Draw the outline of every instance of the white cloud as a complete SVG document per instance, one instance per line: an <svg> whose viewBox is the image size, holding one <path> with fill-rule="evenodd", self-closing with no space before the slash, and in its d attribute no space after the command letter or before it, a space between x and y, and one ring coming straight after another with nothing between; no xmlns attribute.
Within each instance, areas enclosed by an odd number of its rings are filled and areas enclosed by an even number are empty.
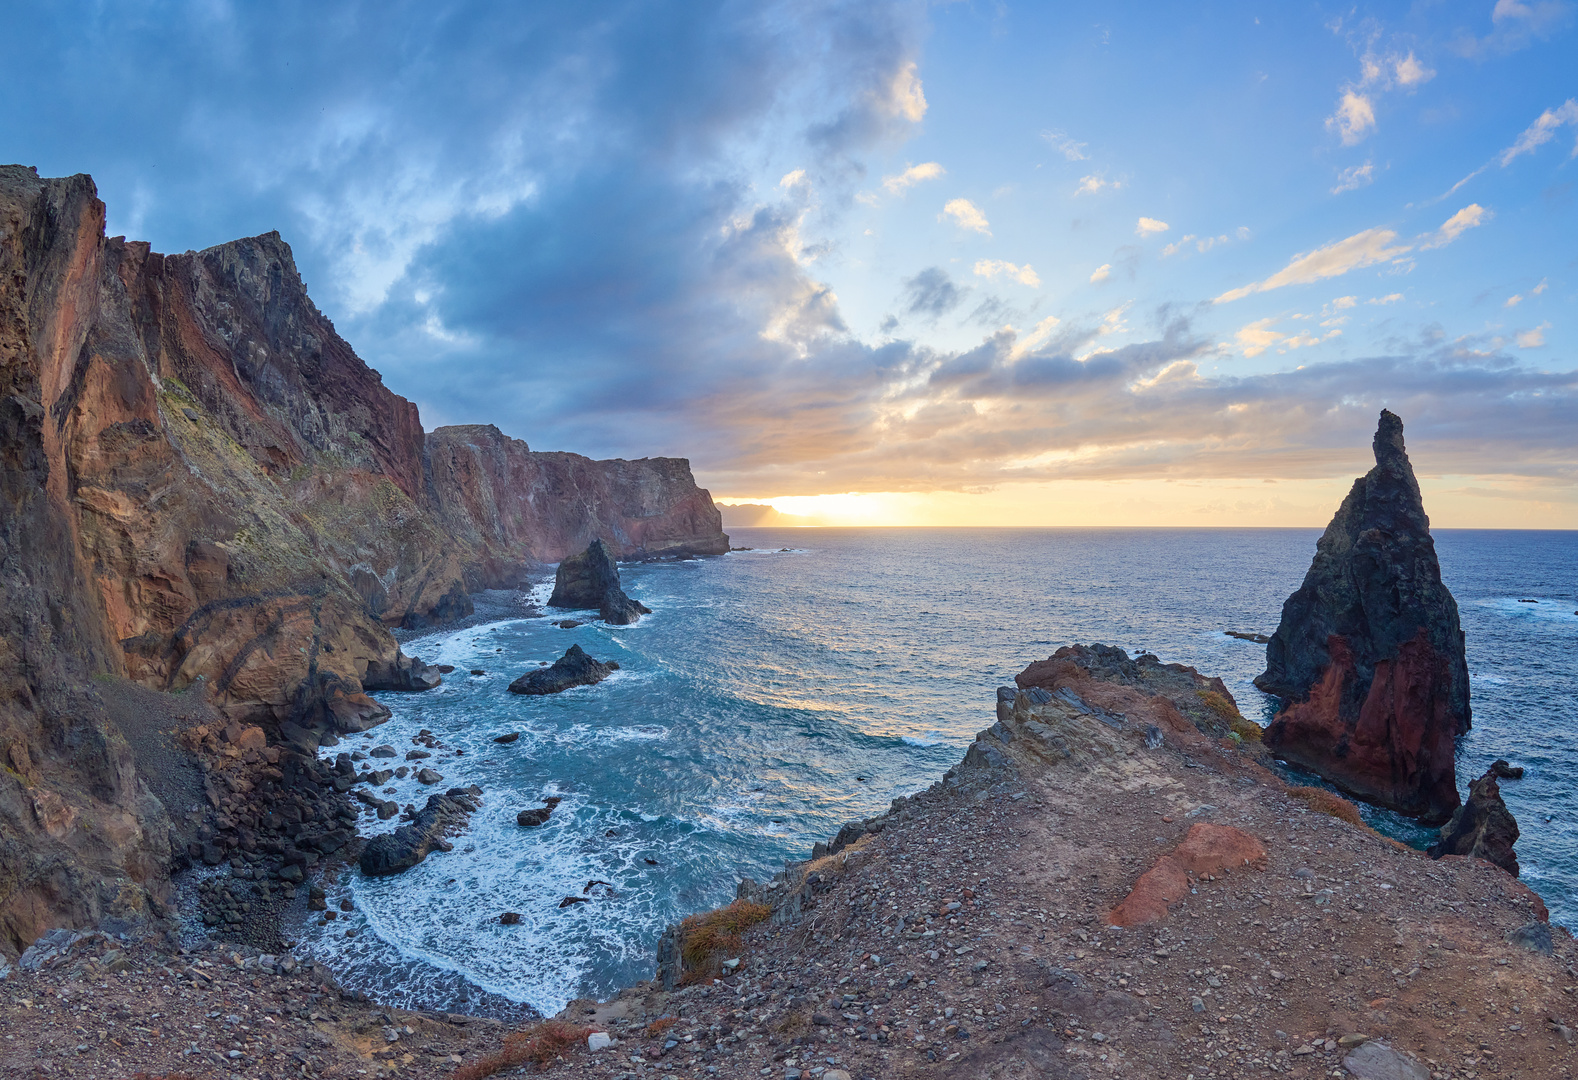
<svg viewBox="0 0 1578 1080"><path fill-rule="evenodd" d="M1083 194L1095 194L1106 188L1119 189L1122 185L1121 181L1109 181L1101 174L1093 174L1082 177L1075 192L1076 196Z"/></svg>
<svg viewBox="0 0 1578 1080"><path fill-rule="evenodd" d="M1341 336L1342 331L1338 329L1332 329L1322 336L1315 336L1306 330L1292 337L1288 338L1283 342L1281 351L1319 344Z"/></svg>
<svg viewBox="0 0 1578 1080"><path fill-rule="evenodd" d="M1170 226L1162 221L1148 217L1139 217L1135 231L1138 236L1146 237L1170 230Z"/></svg>
<svg viewBox="0 0 1578 1080"><path fill-rule="evenodd" d="M912 122L918 122L923 118L928 107L924 95L921 81L917 74L917 64L912 61L900 68L895 74L888 88L888 109L894 115L900 116Z"/></svg>
<svg viewBox="0 0 1578 1080"><path fill-rule="evenodd" d="M1374 181L1373 166L1369 161L1361 166L1354 166L1343 170L1338 174L1337 183L1331 190L1332 195L1339 194L1366 186Z"/></svg>
<svg viewBox="0 0 1578 1080"><path fill-rule="evenodd" d="M1274 317L1268 317L1249 324L1237 331L1236 337L1246 357L1255 357L1266 351L1269 347L1286 338L1283 333L1270 329L1270 324L1275 321Z"/></svg>
<svg viewBox="0 0 1578 1080"><path fill-rule="evenodd" d="M1165 246L1160 254L1164 257L1169 257L1176 254L1180 251L1187 247L1190 242L1196 239L1195 234L1186 234L1177 241Z"/></svg>
<svg viewBox="0 0 1578 1080"><path fill-rule="evenodd" d="M1405 297L1400 293L1393 293L1382 297L1376 298L1372 298L1366 301L1367 304L1380 306L1402 301Z"/></svg>
<svg viewBox="0 0 1578 1080"><path fill-rule="evenodd" d="M1009 354L1011 359L1016 359L1032 351L1043 343L1050 335L1053 329L1059 325L1061 320L1055 316L1047 316L1036 325L1036 327L1015 343Z"/></svg>
<svg viewBox="0 0 1578 1080"><path fill-rule="evenodd" d="M1078 142L1060 131L1044 131L1040 135L1069 161L1078 161L1087 160L1087 155L1083 152L1087 144Z"/></svg>
<svg viewBox="0 0 1578 1080"><path fill-rule="evenodd" d="M1266 279L1225 293L1215 298L1214 303L1225 303L1255 293L1295 284L1307 284L1398 257L1412 249L1407 245L1389 246L1398 238L1393 230L1373 228L1313 251L1295 256L1286 267Z"/></svg>
<svg viewBox="0 0 1578 1080"><path fill-rule="evenodd" d="M782 177L779 183L779 187L785 190L789 190L804 184L808 184L807 175L803 168L793 170Z"/></svg>
<svg viewBox="0 0 1578 1080"><path fill-rule="evenodd" d="M1349 316L1344 315L1330 318L1324 320L1319 324L1324 327L1339 327L1346 324L1350 320Z"/></svg>
<svg viewBox="0 0 1578 1080"><path fill-rule="evenodd" d="M1544 293L1548 287L1548 282L1543 278L1542 281L1530 291L1532 295L1539 295Z"/></svg>
<svg viewBox="0 0 1578 1080"><path fill-rule="evenodd" d="M1520 295L1514 294L1507 299L1504 303L1504 308L1512 308L1521 303L1524 298Z"/></svg>
<svg viewBox="0 0 1578 1080"><path fill-rule="evenodd" d="M1091 273L1089 280L1091 284L1096 284L1105 281L1110 277L1111 264L1104 264Z"/></svg>
<svg viewBox="0 0 1578 1080"><path fill-rule="evenodd" d="M999 276L1006 276L1023 284L1034 288L1040 286L1040 279L1030 264L1018 265L1002 260L978 260L973 267L974 275L994 279Z"/></svg>
<svg viewBox="0 0 1578 1080"><path fill-rule="evenodd" d="M1539 348L1545 346L1544 331L1550 328L1551 324L1547 321L1530 330L1520 332L1514 337L1519 348L1526 349Z"/></svg>
<svg viewBox="0 0 1578 1080"><path fill-rule="evenodd" d="M1354 145L1361 141L1376 124L1372 100L1350 88L1343 92L1335 113L1325 121L1328 129L1338 132L1344 145Z"/></svg>
<svg viewBox="0 0 1578 1080"><path fill-rule="evenodd" d="M1391 60L1395 81L1403 87L1412 87L1420 85L1429 80L1435 75L1435 71L1427 68L1416 59L1411 50L1406 57L1401 58L1393 57Z"/></svg>
<svg viewBox="0 0 1578 1080"><path fill-rule="evenodd" d="M1355 307L1357 303L1357 297L1349 295L1336 298L1331 303L1331 308L1335 310L1345 310Z"/></svg>
<svg viewBox="0 0 1578 1080"><path fill-rule="evenodd" d="M854 197L857 202L870 207L876 207L880 205L880 199L874 192L857 192Z"/></svg>
<svg viewBox="0 0 1578 1080"><path fill-rule="evenodd" d="M1559 107L1545 110L1519 137L1512 146L1503 151L1498 160L1503 168L1508 166L1514 159L1523 154L1530 153L1553 138L1558 130L1569 124L1578 125L1578 99L1571 98ZM1571 157L1578 157L1578 142L1576 142Z"/></svg>
<svg viewBox="0 0 1578 1080"><path fill-rule="evenodd" d="M1494 215L1477 204L1472 204L1460 210L1450 218L1431 236L1423 238L1422 249L1431 249L1443 247L1455 240L1470 228L1476 227L1490 220Z"/></svg>
<svg viewBox="0 0 1578 1080"><path fill-rule="evenodd" d="M884 177L881 185L892 194L902 194L906 189L924 181L937 178L945 174L944 168L938 162L929 162L918 165L909 166L900 174Z"/></svg>
<svg viewBox="0 0 1578 1080"><path fill-rule="evenodd" d="M956 198L946 203L939 220L946 216L951 217L959 227L991 236L989 222L981 210L970 201L963 198Z"/></svg>

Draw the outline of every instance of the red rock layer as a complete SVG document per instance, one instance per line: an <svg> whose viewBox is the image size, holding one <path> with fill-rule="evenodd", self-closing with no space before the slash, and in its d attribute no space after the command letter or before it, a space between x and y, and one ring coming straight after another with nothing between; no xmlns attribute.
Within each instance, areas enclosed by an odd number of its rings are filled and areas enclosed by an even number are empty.
<svg viewBox="0 0 1578 1080"><path fill-rule="evenodd" d="M1236 828L1200 823L1193 825L1183 841L1169 853L1160 857L1147 872L1140 877L1126 898L1108 915L1108 925L1126 927L1162 921L1169 913L1169 905L1188 895L1191 879L1247 868L1264 868L1267 858L1266 848L1258 839Z"/></svg>
<svg viewBox="0 0 1578 1080"><path fill-rule="evenodd" d="M1287 762L1315 771L1349 794L1434 823L1446 821L1460 802L1455 783L1454 742L1457 724L1446 689L1451 685L1448 659L1437 653L1422 629L1415 638L1402 644L1395 657L1377 662L1369 688L1355 715L1344 716L1343 705L1357 676L1351 647L1341 635L1331 635L1326 646L1332 660L1306 698L1283 709L1264 732L1264 744Z"/></svg>

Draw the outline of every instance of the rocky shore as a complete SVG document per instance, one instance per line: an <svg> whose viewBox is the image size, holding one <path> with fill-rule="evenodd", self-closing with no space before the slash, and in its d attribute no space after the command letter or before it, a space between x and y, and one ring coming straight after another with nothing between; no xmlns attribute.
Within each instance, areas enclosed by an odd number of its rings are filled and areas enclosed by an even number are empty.
<svg viewBox="0 0 1578 1080"><path fill-rule="evenodd" d="M1274 772L1219 683L1186 668L1104 647L1071 647L1031 666L982 709L992 722L942 780L876 818L853 823L769 882L741 881L737 903L670 928L654 978L605 1002L575 1001L549 1027L526 1021L507 1026L390 1010L339 995L326 972L293 970L277 951L239 963L222 949L180 953L167 938L128 943L97 937L0 981L0 1029L35 1033L0 1050L6 1075L124 1075L127 1068L215 1076L386 1075L440 1077L543 1071L566 1077L1024 1077L1350 1076L1445 1080L1569 1076L1575 1061L1578 950L1564 928L1548 926L1540 899L1494 862L1457 855L1436 860L1365 828L1352 805L1327 790L1291 787ZM1177 873L1183 887L1147 895L1147 883Z"/></svg>

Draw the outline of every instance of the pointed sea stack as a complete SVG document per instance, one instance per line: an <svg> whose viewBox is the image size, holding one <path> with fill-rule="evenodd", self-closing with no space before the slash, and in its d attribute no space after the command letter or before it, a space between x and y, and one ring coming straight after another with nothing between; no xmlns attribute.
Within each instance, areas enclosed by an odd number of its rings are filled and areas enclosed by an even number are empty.
<svg viewBox="0 0 1578 1080"><path fill-rule="evenodd" d="M650 609L631 599L623 592L616 563L599 538L593 541L582 554L563 559L557 570L554 590L548 602L549 606L573 609L597 608L604 622L620 625L635 623L642 614L650 614Z"/></svg>
<svg viewBox="0 0 1578 1080"><path fill-rule="evenodd" d="M1459 804L1454 765L1454 737L1470 729L1469 689L1462 632L1455 600L1444 585L1417 482L1405 451L1401 419L1383 409L1373 445L1377 466L1356 482L1318 543L1316 555L1301 587L1284 604L1280 625L1267 648L1267 670L1254 681L1259 688L1284 699L1285 705L1264 734L1264 744L1280 758L1318 774L1358 798L1431 823L1445 822Z"/></svg>

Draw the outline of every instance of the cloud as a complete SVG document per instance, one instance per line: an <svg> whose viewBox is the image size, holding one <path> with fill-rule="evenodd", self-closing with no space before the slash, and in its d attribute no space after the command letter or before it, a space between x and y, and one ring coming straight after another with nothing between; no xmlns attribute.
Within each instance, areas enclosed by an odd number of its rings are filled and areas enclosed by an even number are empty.
<svg viewBox="0 0 1578 1080"><path fill-rule="evenodd" d="M1087 156L1084 152L1087 143L1077 142L1061 131L1055 131L1043 130L1039 135L1070 162L1087 160Z"/></svg>
<svg viewBox="0 0 1578 1080"><path fill-rule="evenodd" d="M1515 339L1517 346L1521 349L1530 349L1539 348L1545 345L1544 331L1550 328L1551 324L1547 321L1536 327L1516 334Z"/></svg>
<svg viewBox="0 0 1578 1080"><path fill-rule="evenodd" d="M787 191L809 183L805 169L794 169L782 177L779 182L779 187Z"/></svg>
<svg viewBox="0 0 1578 1080"><path fill-rule="evenodd" d="M1421 85L1433 78L1436 72L1427 68L1416 59L1411 50L1404 58L1392 58L1391 63L1395 80L1398 85L1409 88Z"/></svg>
<svg viewBox="0 0 1578 1080"><path fill-rule="evenodd" d="M888 108L891 113L913 123L918 123L923 119L928 107L924 95L921 81L917 74L918 64L911 60L895 72L889 84Z"/></svg>
<svg viewBox="0 0 1578 1080"><path fill-rule="evenodd" d="M1505 168L1520 155L1531 153L1552 139L1561 128L1568 125L1578 125L1578 99L1569 99L1555 109L1547 109L1520 135L1518 139L1499 156L1500 165ZM1578 142L1575 143L1571 157L1578 157Z"/></svg>
<svg viewBox="0 0 1578 1080"><path fill-rule="evenodd" d="M1373 182L1373 165L1367 161L1364 165L1350 167L1339 172L1336 185L1331 189L1331 193L1335 195L1361 188Z"/></svg>
<svg viewBox="0 0 1578 1080"><path fill-rule="evenodd" d="M936 318L955 308L963 299L964 291L955 286L947 272L939 266L923 270L905 282L907 305L906 310L912 314L919 314Z"/></svg>
<svg viewBox="0 0 1578 1080"><path fill-rule="evenodd" d="M1344 145L1357 145L1376 125L1373 103L1369 97L1352 89L1344 90L1335 113L1326 120L1327 129L1338 132Z"/></svg>
<svg viewBox="0 0 1578 1080"><path fill-rule="evenodd" d="M1267 317L1242 327L1235 335L1245 356L1252 358L1263 353L1273 345L1284 339L1286 335L1270 328L1271 324L1276 321L1275 317Z"/></svg>
<svg viewBox="0 0 1578 1080"><path fill-rule="evenodd" d="M1169 230L1170 226L1166 223L1159 220L1147 217L1139 217L1135 231L1138 236L1147 237Z"/></svg>
<svg viewBox="0 0 1578 1080"><path fill-rule="evenodd" d="M991 279L1001 276L1006 276L1023 284L1035 288L1040 286L1040 278L1028 263L1021 266L1001 260L979 260L974 265L973 271L975 275Z"/></svg>
<svg viewBox="0 0 1578 1080"><path fill-rule="evenodd" d="M892 194L902 194L906 189L924 181L937 178L945 174L944 168L937 162L929 162L918 165L909 166L900 174L884 177L881 185Z"/></svg>
<svg viewBox="0 0 1578 1080"><path fill-rule="evenodd" d="M989 222L982 211L966 198L956 198L946 203L942 213L937 216L940 221L944 216L951 217L960 228L991 236Z"/></svg>
<svg viewBox="0 0 1578 1080"><path fill-rule="evenodd" d="M1493 214L1477 204L1472 204L1460 210L1445 222L1434 234L1422 239L1421 249L1425 250L1443 247L1457 239L1466 231L1491 220Z"/></svg>
<svg viewBox="0 0 1578 1080"><path fill-rule="evenodd" d="M1097 284L1106 281L1110 276L1111 268L1111 264L1104 264L1091 273L1089 280L1091 284Z"/></svg>
<svg viewBox="0 0 1578 1080"><path fill-rule="evenodd" d="M1544 293L1548 287L1547 281L1543 278L1540 283L1530 290L1532 295L1539 295Z"/></svg>
<svg viewBox="0 0 1578 1080"><path fill-rule="evenodd" d="M1398 237L1394 231L1382 228L1371 228L1346 239L1309 252L1295 256L1285 268L1263 280L1220 295L1212 302L1218 304L1240 299L1251 294L1295 284L1306 284L1393 259L1412 250L1408 245L1391 246Z"/></svg>
<svg viewBox="0 0 1578 1080"><path fill-rule="evenodd" d="M1514 307L1521 303L1524 297L1515 293L1505 301L1503 307L1509 309Z"/></svg>
<svg viewBox="0 0 1578 1080"><path fill-rule="evenodd" d="M1103 174L1091 174L1081 178L1075 192L1075 196L1086 194L1096 194L1106 188L1110 188L1116 190L1122 187L1121 181L1108 181Z"/></svg>
<svg viewBox="0 0 1578 1080"><path fill-rule="evenodd" d="M1389 304L1402 301L1405 297L1400 293L1393 293L1384 296L1367 300L1366 303L1370 305L1389 305Z"/></svg>

